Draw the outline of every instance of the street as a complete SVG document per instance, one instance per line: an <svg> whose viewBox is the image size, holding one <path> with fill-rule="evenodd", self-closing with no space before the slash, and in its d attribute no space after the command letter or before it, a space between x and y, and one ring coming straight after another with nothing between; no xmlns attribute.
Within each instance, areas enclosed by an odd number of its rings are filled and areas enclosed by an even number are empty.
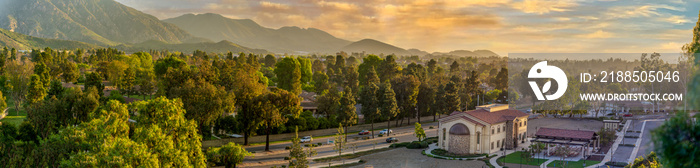
<svg viewBox="0 0 700 168"><path fill-rule="evenodd" d="M250 152L255 152L255 157L246 157L241 166L244 167L269 167L274 165L274 161L282 161L290 154L284 148L291 145L291 142L284 142L282 143L270 144L270 152L264 152L265 144L247 147L245 148ZM384 141L389 137L377 137L379 131L376 130L374 139L364 140L360 139L356 140L353 138L358 137L372 136L370 135L357 135L357 133L352 134L348 134L348 142L346 146L350 147L354 144L357 145L355 150L371 149L376 146L377 147L390 145ZM334 145L325 143L329 140L333 140L334 137L326 137L322 138L314 138L313 144L322 143L325 145L313 148L317 151L318 155L311 158L316 158L329 157L337 154L335 150L333 150ZM390 137L397 137L400 142L408 142L418 140L413 134L415 127L412 125L396 128L392 128L393 132ZM423 127L428 137L432 137L437 136L437 122L426 124ZM352 149L346 149L343 154L352 153ZM433 129L429 129L430 125L434 127Z"/></svg>

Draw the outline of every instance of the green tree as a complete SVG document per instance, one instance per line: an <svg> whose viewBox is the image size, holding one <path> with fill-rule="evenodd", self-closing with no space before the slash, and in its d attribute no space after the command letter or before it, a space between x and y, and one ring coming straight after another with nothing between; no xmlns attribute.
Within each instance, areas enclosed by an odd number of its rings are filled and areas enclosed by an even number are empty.
<svg viewBox="0 0 700 168"><path fill-rule="evenodd" d="M317 101L316 101L318 105L317 109L320 114L325 114L326 118L330 120L332 116L336 115L339 107L340 107L340 100L342 95L341 94L337 89L333 88L324 93L317 97Z"/></svg>
<svg viewBox="0 0 700 168"><path fill-rule="evenodd" d="M347 87L344 90L343 96L340 100L340 105L337 112L338 116L337 118L339 122L344 124L346 130L350 125L358 123L357 122L357 115L355 105L356 105L355 98L352 93L351 88ZM347 140L347 134L346 136L346 142Z"/></svg>
<svg viewBox="0 0 700 168"><path fill-rule="evenodd" d="M374 129L373 125L375 120L379 117L380 113L379 108L381 104L378 101L378 97L379 87L374 83L370 83L361 89L359 97L360 104L362 104L361 113L364 115L365 123L370 121L371 125L372 138L374 138Z"/></svg>
<svg viewBox="0 0 700 168"><path fill-rule="evenodd" d="M309 146L308 150L306 151L303 150L298 134L298 128L295 128L295 138L292 139L292 143L289 155L290 158L288 167L293 168L307 168L309 163L309 162L306 157L314 156L318 153L314 150L313 151L313 146Z"/></svg>
<svg viewBox="0 0 700 168"><path fill-rule="evenodd" d="M418 90L419 90L418 94L416 98L416 104L418 120L419 124L421 122L420 120L421 116L432 114L432 113L435 109L431 108L434 106L435 100L436 95L435 90L429 83L425 82L420 85ZM434 121L436 120L434 116Z"/></svg>
<svg viewBox="0 0 700 168"><path fill-rule="evenodd" d="M663 165L670 167L699 167L700 162L697 158L700 154L700 146L695 138L700 137L700 125L700 115L691 116L686 112L680 111L666 121L658 128L652 131L652 139L654 143L654 149L658 155Z"/></svg>
<svg viewBox="0 0 700 168"><path fill-rule="evenodd" d="M34 104L39 102L42 101L47 94L47 92L42 82L40 77L35 74L31 76L31 81L29 84L29 88L26 96L29 104Z"/></svg>
<svg viewBox="0 0 700 168"><path fill-rule="evenodd" d="M47 96L50 97L54 96L58 97L62 96L63 91L65 90L60 81L56 80L52 80L51 83L47 93Z"/></svg>
<svg viewBox="0 0 700 168"><path fill-rule="evenodd" d="M233 91L237 99L236 104L240 109L237 114L237 116L240 120L241 124L241 128L244 136L244 145L248 145L248 138L253 134L260 124L260 114L255 109L255 103L254 99L265 92L268 86L261 82L262 78L257 75L257 70L253 66L242 64L236 64L233 60L228 60L218 65L217 65L220 72L220 85L225 87L229 91Z"/></svg>
<svg viewBox="0 0 700 168"><path fill-rule="evenodd" d="M235 104L236 102L234 93L228 92L221 86L217 87L201 79L196 81L192 80L189 80L179 87L174 90L173 98L180 98L186 111L185 118L196 121L201 134L207 136L211 135L209 129L218 118L224 114L235 112Z"/></svg>
<svg viewBox="0 0 700 168"><path fill-rule="evenodd" d="M317 72L321 72L325 71L325 69L323 63L319 60L317 59L312 62L312 70L314 73L315 74Z"/></svg>
<svg viewBox="0 0 700 168"><path fill-rule="evenodd" d="M232 143L234 142L230 142L222 147L210 147L207 151L207 157L210 162L218 162L223 164L227 168L235 168L237 164L241 164L246 156L254 156L251 152L246 151L244 147L238 144ZM209 166L214 167L214 164Z"/></svg>
<svg viewBox="0 0 700 168"><path fill-rule="evenodd" d="M402 120L405 118L408 118L408 124L411 118L415 117L416 113L416 109L417 97L419 91L419 87L421 83L416 77L409 75L400 75L391 80L391 86L395 93L396 97L396 101L399 108L399 114ZM398 127L398 120L396 120L397 124Z"/></svg>
<svg viewBox="0 0 700 168"><path fill-rule="evenodd" d="M206 167L206 161L205 156L201 149L201 137L197 132L197 125L195 121L189 120L185 117L186 112L180 100L169 100L163 97L159 97L148 101L143 101L135 102L132 106L136 107L139 115L132 118L138 123L134 134L131 139L139 143L146 144L150 152L158 155L160 161L160 165L171 165L174 167ZM124 123L127 120L123 119Z"/></svg>
<svg viewBox="0 0 700 168"><path fill-rule="evenodd" d="M96 72L91 72L93 73L88 73L86 76L86 81L84 85L84 90L86 91L90 88L94 87L98 92L99 96L103 96L103 91L105 87L103 83L102 84L103 79L101 75L100 75Z"/></svg>
<svg viewBox="0 0 700 168"><path fill-rule="evenodd" d="M186 62L176 57L171 56L163 59L158 59L155 64L154 67L154 71L156 75L156 76L161 77L166 73L169 68L176 69L184 69L188 68L188 66Z"/></svg>
<svg viewBox="0 0 700 168"><path fill-rule="evenodd" d="M75 62L66 61L65 62L61 64L62 75L60 76L65 80L63 81L67 83L76 81L80 75L77 64L73 63Z"/></svg>
<svg viewBox="0 0 700 168"><path fill-rule="evenodd" d="M134 68L128 67L123 73L121 78L117 84L118 87L122 94L126 94L127 96L133 93L135 83L137 82L136 79L136 69Z"/></svg>
<svg viewBox="0 0 700 168"><path fill-rule="evenodd" d="M152 70L148 70L140 71L139 76L140 81L139 84L139 90L140 94L147 96L152 96L155 91L156 83L157 83L155 75Z"/></svg>
<svg viewBox="0 0 700 168"><path fill-rule="evenodd" d="M42 62L38 62L36 65L35 63L34 72L38 76L42 84L44 84L44 87L48 87L50 83L51 79L50 70L47 65Z"/></svg>
<svg viewBox="0 0 700 168"><path fill-rule="evenodd" d="M494 81L493 83L495 84L494 88L500 90L507 90L508 86L508 69L504 67L503 67L493 79Z"/></svg>
<svg viewBox="0 0 700 168"><path fill-rule="evenodd" d="M337 130L337 132L334 137L334 146L333 150L335 150L338 154L338 156L341 156L347 141L346 140L346 133L341 123Z"/></svg>
<svg viewBox="0 0 700 168"><path fill-rule="evenodd" d="M298 57L297 60L298 61L300 65L301 77L300 79L302 84L308 84L310 81L311 83L313 73L312 72L312 68L311 61L308 59L300 57Z"/></svg>
<svg viewBox="0 0 700 168"><path fill-rule="evenodd" d="M257 97L254 101L254 111L260 115L260 124L263 128L266 134L266 144L265 151L269 151L269 136L272 132L271 133L272 129L280 126L287 122L287 118L285 116L289 115L295 118L299 116L301 112L300 102L300 98L296 94L280 89L274 89L267 93Z"/></svg>
<svg viewBox="0 0 700 168"><path fill-rule="evenodd" d="M357 95L357 91L359 91L359 75L355 67L347 67L345 71L345 86L350 88L352 92L353 95Z"/></svg>
<svg viewBox="0 0 700 168"><path fill-rule="evenodd" d="M418 139L418 141L422 141L422 139L426 137L426 136L425 132L420 123L416 122L414 126L415 126L414 130L414 134Z"/></svg>
<svg viewBox="0 0 700 168"><path fill-rule="evenodd" d="M401 72L401 68L396 62L396 56L392 55L388 55L381 63L377 69L378 75L379 77L382 82L390 80L397 76Z"/></svg>
<svg viewBox="0 0 700 168"><path fill-rule="evenodd" d="M370 83L371 83L368 76L368 73L370 73L370 70L374 70L376 76L377 69L382 61L384 61L382 59L375 55L370 55L366 57L364 57L362 62L358 67L359 78L360 86L364 86Z"/></svg>
<svg viewBox="0 0 700 168"><path fill-rule="evenodd" d="M264 63L266 67L272 67L276 64L276 60L275 56L271 54L267 54L264 58L264 62L262 63Z"/></svg>
<svg viewBox="0 0 700 168"><path fill-rule="evenodd" d="M315 89L317 95L320 95L325 92L331 87L328 82L328 77L324 72L320 71L315 71L313 77Z"/></svg>
<svg viewBox="0 0 700 168"><path fill-rule="evenodd" d="M5 110L7 108L6 97L2 94L4 93L0 92L0 108L1 110Z"/></svg>
<svg viewBox="0 0 700 168"><path fill-rule="evenodd" d="M460 69L460 66L458 62L456 61L454 61L450 66L450 73L453 74L459 73Z"/></svg>
<svg viewBox="0 0 700 168"><path fill-rule="evenodd" d="M278 88L286 90L298 96L301 92L301 72L300 63L295 59L290 57L286 57L276 64L276 67L274 71L278 79Z"/></svg>
<svg viewBox="0 0 700 168"><path fill-rule="evenodd" d="M390 126L391 118L396 116L398 112L398 107L396 99L395 94L390 83L386 82L382 84L378 93L378 101L380 104L379 108L382 117L387 119L387 129L390 129ZM387 136L391 133L387 132Z"/></svg>
<svg viewBox="0 0 700 168"><path fill-rule="evenodd" d="M436 72L437 70L437 61L433 59L432 59L428 61L427 66L427 73L432 74Z"/></svg>
<svg viewBox="0 0 700 168"><path fill-rule="evenodd" d="M459 95L459 89L457 85L453 82L448 82L444 89L444 99L440 101L444 101L445 109L446 110L442 112L450 113L453 112L461 110L460 109L460 103L461 103Z"/></svg>

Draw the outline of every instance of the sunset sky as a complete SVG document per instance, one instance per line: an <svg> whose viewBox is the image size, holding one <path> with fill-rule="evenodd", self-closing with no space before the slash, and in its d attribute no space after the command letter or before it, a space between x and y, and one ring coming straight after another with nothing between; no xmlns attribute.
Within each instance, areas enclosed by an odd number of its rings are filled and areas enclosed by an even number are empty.
<svg viewBox="0 0 700 168"><path fill-rule="evenodd" d="M340 0L330 1L308 0L266 1L242 0L118 0L117 1L163 19L175 17L188 13L217 13L235 19L251 19L266 27L277 28L284 26L312 27L326 31L337 37L354 41L369 38L375 39L408 49L416 48L430 52L443 52L461 49L467 50L488 49L500 54L524 52L625 52L629 53L652 52L678 53L683 44L690 42L692 38L692 30L697 21L700 2L683 0L657 1L632 0L628 1L618 0L523 0L474 0L470 1L456 0Z"/></svg>

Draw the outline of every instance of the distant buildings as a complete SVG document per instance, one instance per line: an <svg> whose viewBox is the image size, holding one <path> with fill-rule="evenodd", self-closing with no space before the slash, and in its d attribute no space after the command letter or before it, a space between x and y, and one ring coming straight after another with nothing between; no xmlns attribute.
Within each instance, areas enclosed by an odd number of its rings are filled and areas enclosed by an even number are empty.
<svg viewBox="0 0 700 168"><path fill-rule="evenodd" d="M501 148L512 149L519 147L519 145L525 142L527 128L528 114L518 110L510 109L508 105L504 104L493 104L489 105L477 106L476 110L461 112L454 112L447 117L439 119L438 142L439 147L455 154L469 154L490 153L499 152Z"/></svg>

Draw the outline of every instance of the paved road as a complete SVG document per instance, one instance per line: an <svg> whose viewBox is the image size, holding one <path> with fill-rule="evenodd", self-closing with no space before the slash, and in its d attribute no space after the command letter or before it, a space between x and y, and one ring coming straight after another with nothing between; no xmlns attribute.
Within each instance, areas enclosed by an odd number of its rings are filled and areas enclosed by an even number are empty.
<svg viewBox="0 0 700 168"><path fill-rule="evenodd" d="M290 154L283 147L291 145L291 142L283 142L285 143L270 144L271 152L266 154L264 151L264 145L261 145L246 147L246 150L256 152L256 156L252 158L246 157L243 163L256 163L282 160ZM366 135L348 134L348 145L354 144L358 145L356 150L365 149L370 149L375 146L384 146L388 143L385 142L386 137L378 137L368 140L354 140L354 137L370 136ZM418 140L413 134L414 130L414 126L410 126L405 126L397 128L392 128L393 132L391 137L395 137L399 138L400 142L408 142ZM336 154L333 149L333 145L324 145L314 148L320 156ZM423 125L428 137L432 137L437 135L437 123L431 123ZM334 137L326 137L324 138L315 138L313 143L319 143L317 142L325 143L327 139L331 139ZM430 126L436 127L433 129L429 129ZM352 151L348 149L348 153L352 153ZM270 167L269 165L259 167ZM377 130L374 135L378 134Z"/></svg>

